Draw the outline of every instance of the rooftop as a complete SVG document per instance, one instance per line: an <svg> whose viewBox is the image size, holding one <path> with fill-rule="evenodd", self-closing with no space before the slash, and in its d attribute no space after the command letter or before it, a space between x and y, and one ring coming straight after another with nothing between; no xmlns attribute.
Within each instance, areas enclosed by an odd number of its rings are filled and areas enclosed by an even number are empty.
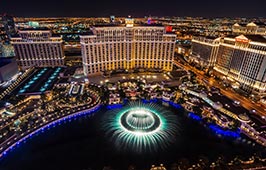
<svg viewBox="0 0 266 170"><path fill-rule="evenodd" d="M241 36L235 35L227 35L226 38L234 38L232 39L239 37L240 39L240 36L245 37L250 40L254 42L257 42L266 43L266 37L265 37L261 35L239 35Z"/></svg>
<svg viewBox="0 0 266 170"><path fill-rule="evenodd" d="M93 35L94 35L92 31L89 32L79 33L80 36Z"/></svg>
<svg viewBox="0 0 266 170"><path fill-rule="evenodd" d="M122 24L118 23L120 24L112 23L106 23L102 24L94 25L94 27L126 27L126 24L124 23ZM155 24L157 23L151 24L137 24L135 22L133 27L143 27L141 26L146 27L157 27L155 26L159 27L158 26L162 27L164 25L160 24Z"/></svg>
<svg viewBox="0 0 266 170"><path fill-rule="evenodd" d="M260 27L265 27L266 25L266 23L260 22L255 22L256 25Z"/></svg>
<svg viewBox="0 0 266 170"><path fill-rule="evenodd" d="M206 36L198 35L194 35L194 37L202 38L214 40L220 37L216 36Z"/></svg>
<svg viewBox="0 0 266 170"><path fill-rule="evenodd" d="M46 27L39 27L35 28L20 28L19 31L50 31L50 29Z"/></svg>
<svg viewBox="0 0 266 170"><path fill-rule="evenodd" d="M245 35L245 37L246 37L252 41L264 43L266 43L266 37L265 37L261 35Z"/></svg>
<svg viewBox="0 0 266 170"><path fill-rule="evenodd" d="M13 57L0 57L0 67L2 67L8 64L10 64L10 63L15 61Z"/></svg>

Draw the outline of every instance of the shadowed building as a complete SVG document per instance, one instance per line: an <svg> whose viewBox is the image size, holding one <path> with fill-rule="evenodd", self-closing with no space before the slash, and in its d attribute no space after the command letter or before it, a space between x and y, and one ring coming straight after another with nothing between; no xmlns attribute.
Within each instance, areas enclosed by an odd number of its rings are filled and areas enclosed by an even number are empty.
<svg viewBox="0 0 266 170"><path fill-rule="evenodd" d="M4 27L4 30L7 36L8 35L10 37L15 35L17 31L16 30L15 23L13 17L5 14L1 16L2 23Z"/></svg>
<svg viewBox="0 0 266 170"><path fill-rule="evenodd" d="M16 62L14 58L0 58L0 82L8 81L9 80L18 73L18 67Z"/></svg>
<svg viewBox="0 0 266 170"><path fill-rule="evenodd" d="M216 57L218 50L220 39L221 38L207 37L194 37L192 41L192 57L189 57L193 60L199 63L200 63L201 66L209 67L210 66L214 66L214 65L216 61Z"/></svg>

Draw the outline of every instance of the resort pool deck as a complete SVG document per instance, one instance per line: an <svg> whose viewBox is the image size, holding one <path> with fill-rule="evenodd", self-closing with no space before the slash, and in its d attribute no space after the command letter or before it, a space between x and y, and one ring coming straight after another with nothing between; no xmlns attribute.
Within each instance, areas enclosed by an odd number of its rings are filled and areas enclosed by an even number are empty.
<svg viewBox="0 0 266 170"><path fill-rule="evenodd" d="M19 89L18 94L23 95L21 94L36 93L43 93L51 88L52 86L59 74L63 69L64 68L58 67L56 68L42 68L31 77L27 82L22 85L22 88Z"/></svg>

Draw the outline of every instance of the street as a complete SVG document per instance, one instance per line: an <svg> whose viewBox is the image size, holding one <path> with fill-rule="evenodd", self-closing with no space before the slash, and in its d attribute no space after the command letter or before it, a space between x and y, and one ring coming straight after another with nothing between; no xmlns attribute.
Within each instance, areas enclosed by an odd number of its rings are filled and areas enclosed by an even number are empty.
<svg viewBox="0 0 266 170"><path fill-rule="evenodd" d="M175 60L174 63L176 65L185 69L186 70L191 70L197 75L196 78L200 81L207 80L203 82L207 83L209 86L213 86L220 89L221 94L225 95L226 96L232 100L236 100L240 102L241 105L245 108L249 110L256 110L256 114L257 114L261 116L266 116L266 107L252 102L252 100L248 99L245 97L235 92L229 88L224 89L224 87L220 84L214 78L204 75L203 71L200 71L193 67L189 65L184 65Z"/></svg>

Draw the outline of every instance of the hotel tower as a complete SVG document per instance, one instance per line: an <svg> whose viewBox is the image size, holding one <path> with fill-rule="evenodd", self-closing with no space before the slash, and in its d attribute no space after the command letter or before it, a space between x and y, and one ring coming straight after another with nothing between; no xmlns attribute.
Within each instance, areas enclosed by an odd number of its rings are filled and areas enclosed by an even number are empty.
<svg viewBox="0 0 266 170"><path fill-rule="evenodd" d="M99 73L104 71L108 71L120 69L127 69L127 70L139 68L148 69L156 69L168 71L172 71L173 65L174 53L176 38L176 34L167 33L165 27L156 25L149 25L145 26L141 25L134 25L134 20L130 18L131 19L126 19L125 25L113 26L95 26L92 30L92 35L81 35L80 37L82 52L84 74L87 75L94 73Z"/></svg>
<svg viewBox="0 0 266 170"><path fill-rule="evenodd" d="M62 38L53 36L50 30L21 30L18 37L12 37L11 39L11 43L13 44L15 51L19 67L23 70L32 67L51 67L60 66L64 65L64 57L62 43Z"/></svg>
<svg viewBox="0 0 266 170"><path fill-rule="evenodd" d="M231 36L223 37L215 39L211 39L206 37L194 37L192 41L192 53L191 58L192 58L201 64L202 62L204 66L211 66L216 71L220 73L229 80L230 80L234 83L238 84L240 88L248 92L251 92L262 96L266 96L266 38L261 35L233 35Z"/></svg>

